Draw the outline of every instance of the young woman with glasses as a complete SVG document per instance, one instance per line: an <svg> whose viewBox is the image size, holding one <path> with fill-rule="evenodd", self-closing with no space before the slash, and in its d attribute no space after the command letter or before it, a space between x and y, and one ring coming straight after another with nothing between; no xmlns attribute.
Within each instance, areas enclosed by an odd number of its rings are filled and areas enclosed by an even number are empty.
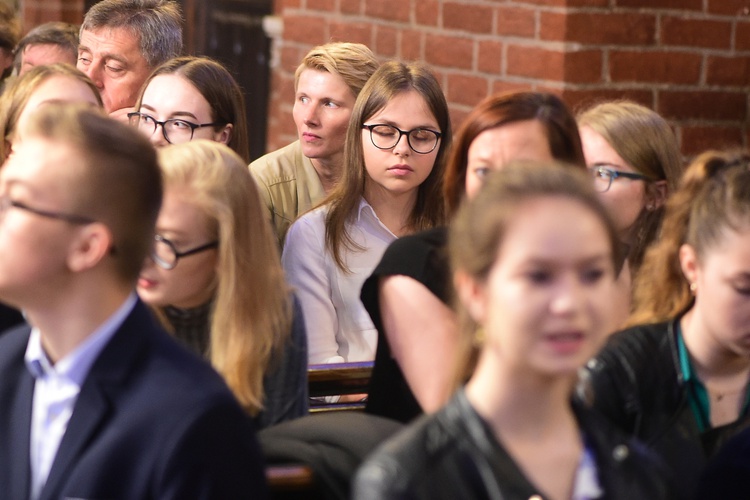
<svg viewBox="0 0 750 500"><path fill-rule="evenodd" d="M135 126L150 138L151 142L157 147L188 142L195 139L208 139L226 144L249 163L248 135L244 98L238 84L223 65L206 57L179 57L168 61L155 69L145 83L135 107L135 111L128 114L131 125Z"/></svg>
<svg viewBox="0 0 750 500"><path fill-rule="evenodd" d="M600 193L602 201L611 212L621 239L628 249L626 265L618 277L620 318L624 321L630 311L631 279L637 273L647 248L655 239L663 216L664 205L670 193L676 189L683 170L683 166L677 141L668 123L657 113L641 105L627 101L614 101L599 104L581 112L577 117L586 163L594 179L595 187Z"/></svg>
<svg viewBox="0 0 750 500"><path fill-rule="evenodd" d="M378 331L378 342L367 407L368 412L406 422L424 412L433 412L443 405L450 396L451 363L455 352L458 332L454 315L450 308L451 292L446 248L447 226L441 226L399 239L390 245L379 264L363 285L361 298ZM450 213L454 213L465 199L474 197L490 172L502 169L510 160L560 160L583 170L584 160L575 119L561 100L552 93L516 92L489 96L467 116L456 136L447 166L443 194Z"/></svg>
<svg viewBox="0 0 750 500"><path fill-rule="evenodd" d="M631 327L613 335L603 350L587 365L594 406L613 422L657 451L680 480L681 498L693 498L696 482L707 459L714 455L726 440L750 424L750 265L750 159L747 155L709 152L698 157L686 171L680 187L667 202L660 238L647 253L635 280L633 312L629 320Z"/></svg>
<svg viewBox="0 0 750 500"><path fill-rule="evenodd" d="M255 184L243 159L221 143L197 139L188 143L166 147L159 151L165 186L164 198L158 221L152 256L146 261L138 282L138 292L142 299L156 310L163 323L181 341L194 351L208 358L233 391L242 405L263 427L304 415L307 411L307 360L305 330L300 308L284 280L276 244Z"/></svg>
<svg viewBox="0 0 750 500"><path fill-rule="evenodd" d="M400 236L444 223L445 214L440 188L445 158L451 139L450 121L446 102L436 78L421 64L391 61L381 66L367 82L356 101L347 132L342 179L324 203L295 222L288 232L282 260L288 278L300 298L308 327L309 359L311 363L329 363L373 360L377 334L358 296L362 283L376 265L388 244Z"/></svg>
<svg viewBox="0 0 750 500"><path fill-rule="evenodd" d="M614 228L585 173L554 163L512 163L487 178L486 185L460 209L450 229L449 248L459 306L460 342L454 353L462 367L457 378L463 385L465 372L472 375L441 410L420 419L375 451L357 473L353 497L358 500L417 499L655 499L668 498L656 465L641 449L588 409L571 400L580 367L596 352L611 327L609 312L620 245Z"/></svg>

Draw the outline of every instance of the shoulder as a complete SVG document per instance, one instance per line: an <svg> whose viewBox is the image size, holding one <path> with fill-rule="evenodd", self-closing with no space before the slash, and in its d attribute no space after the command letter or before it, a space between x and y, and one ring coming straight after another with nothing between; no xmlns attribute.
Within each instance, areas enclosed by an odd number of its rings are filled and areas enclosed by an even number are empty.
<svg viewBox="0 0 750 500"><path fill-rule="evenodd" d="M285 244L285 248L296 239L301 238L309 237L313 235L322 239L324 237L326 220L328 212L328 206L324 205L316 208L304 214L294 221L290 227L287 234Z"/></svg>
<svg viewBox="0 0 750 500"><path fill-rule="evenodd" d="M593 361L588 363L588 368L595 372L602 369L611 364L626 364L634 369L640 366L649 366L657 359L669 358L671 354L672 335L670 333L670 321L652 324L638 325L615 333L608 339L606 344Z"/></svg>
<svg viewBox="0 0 750 500"><path fill-rule="evenodd" d="M6 331L0 337L0 384L11 380L14 372L18 372L25 367L24 356L27 345L31 328L27 325L22 325Z"/></svg>
<svg viewBox="0 0 750 500"><path fill-rule="evenodd" d="M275 151L269 153L257 159L251 163L249 167L251 172L257 179L268 185L296 180L297 174L297 170L301 167L304 160L298 140L288 145Z"/></svg>

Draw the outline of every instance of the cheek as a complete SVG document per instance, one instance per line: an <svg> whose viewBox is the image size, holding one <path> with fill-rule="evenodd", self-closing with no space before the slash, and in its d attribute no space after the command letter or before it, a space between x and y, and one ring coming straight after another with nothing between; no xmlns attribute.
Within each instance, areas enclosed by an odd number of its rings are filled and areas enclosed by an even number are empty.
<svg viewBox="0 0 750 500"><path fill-rule="evenodd" d="M482 185L481 179L472 172L468 170L466 174L465 185L466 195L468 199L472 199L476 195L480 189Z"/></svg>
<svg viewBox="0 0 750 500"><path fill-rule="evenodd" d="M624 230L629 228L635 221L643 209L643 203L644 195L643 188L634 183L629 186L622 185L618 186L613 185L608 191L599 194L601 201L610 212L615 221L618 230Z"/></svg>

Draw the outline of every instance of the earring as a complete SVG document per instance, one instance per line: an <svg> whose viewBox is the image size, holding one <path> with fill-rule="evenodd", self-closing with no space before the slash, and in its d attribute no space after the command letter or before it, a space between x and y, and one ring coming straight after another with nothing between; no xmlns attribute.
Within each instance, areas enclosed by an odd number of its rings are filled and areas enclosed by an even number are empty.
<svg viewBox="0 0 750 500"><path fill-rule="evenodd" d="M486 337L485 332L483 327L479 326L475 331L473 337L472 342L474 346L479 348L485 343Z"/></svg>
<svg viewBox="0 0 750 500"><path fill-rule="evenodd" d="M697 284L694 282L692 283L690 283L689 288L692 295L696 295L697 288Z"/></svg>

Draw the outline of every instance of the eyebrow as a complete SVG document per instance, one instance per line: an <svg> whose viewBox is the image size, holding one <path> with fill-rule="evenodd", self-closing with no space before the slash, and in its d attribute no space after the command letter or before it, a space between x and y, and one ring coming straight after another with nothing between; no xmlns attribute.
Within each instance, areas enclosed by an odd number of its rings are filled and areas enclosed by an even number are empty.
<svg viewBox="0 0 750 500"><path fill-rule="evenodd" d="M438 125L428 124L421 124L423 125L418 125L409 129L409 130L420 129L428 129L432 130L437 129L438 131L440 127ZM397 128L401 128L394 121L386 119L380 119L375 123L380 124L385 124L390 125ZM371 119L365 121L372 121L372 117Z"/></svg>
<svg viewBox="0 0 750 500"><path fill-rule="evenodd" d="M175 111L168 116L173 117L190 117L198 121L199 121L197 117L192 113L185 111ZM147 104L142 103L140 108L144 108L155 113L158 111L151 106Z"/></svg>
<svg viewBox="0 0 750 500"><path fill-rule="evenodd" d="M101 54L101 58L105 60L114 60L122 63L126 65L130 65L130 62L126 59L119 55L107 52ZM89 48L80 44L78 47L78 53L85 52L90 53L88 54L93 54L93 51Z"/></svg>

